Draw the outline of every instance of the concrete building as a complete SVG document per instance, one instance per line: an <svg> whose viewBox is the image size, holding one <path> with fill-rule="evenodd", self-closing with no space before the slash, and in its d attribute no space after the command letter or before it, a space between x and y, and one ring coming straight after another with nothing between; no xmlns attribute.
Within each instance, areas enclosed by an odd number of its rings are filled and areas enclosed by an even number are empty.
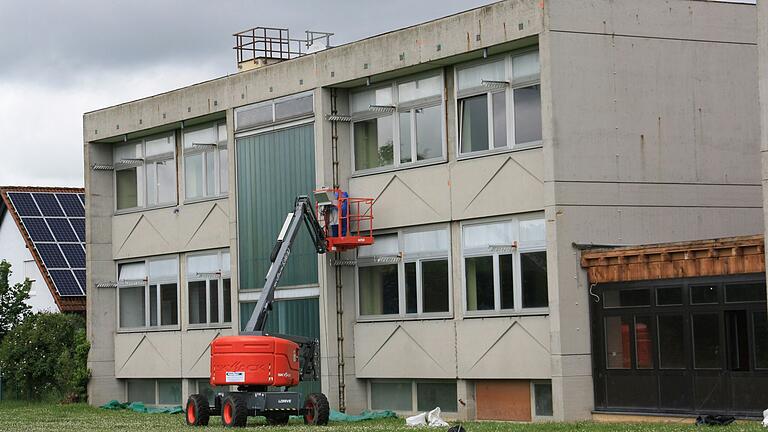
<svg viewBox="0 0 768 432"><path fill-rule="evenodd" d="M320 387L335 407L351 411L388 408L407 414L439 405L452 416L471 419L568 420L589 418L595 408L589 284L577 245L633 245L755 234L763 231L760 176L755 6L708 1L507 0L426 23L295 58L241 57L241 73L85 114L84 123L87 204L88 332L91 339L89 401L96 405L113 398L176 405L191 393L208 391L208 343L219 335L235 334L254 306L275 236L296 195L336 183L353 197L374 197L376 244L337 256L316 257L306 238L295 250L283 279L272 323L274 330L320 337L322 357Z"/></svg>
<svg viewBox="0 0 768 432"><path fill-rule="evenodd" d="M31 282L28 303L33 313L45 311L85 313L85 296L77 280L80 275L85 279L84 228L84 213L83 204L79 197L84 195L84 188L60 188L5 186L0 188L0 259L11 263L10 285L21 283L28 278Z"/></svg>

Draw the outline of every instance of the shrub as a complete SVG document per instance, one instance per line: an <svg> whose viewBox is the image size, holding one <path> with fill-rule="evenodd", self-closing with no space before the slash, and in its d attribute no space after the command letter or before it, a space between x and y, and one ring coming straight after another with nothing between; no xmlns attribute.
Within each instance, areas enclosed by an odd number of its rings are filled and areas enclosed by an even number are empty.
<svg viewBox="0 0 768 432"><path fill-rule="evenodd" d="M32 400L52 400L83 401L87 398L86 387L90 374L87 365L87 356L90 347L86 337L83 318L77 315L45 312L29 316L23 322L8 333L0 345L0 368L3 372L6 390L21 399Z"/></svg>
<svg viewBox="0 0 768 432"><path fill-rule="evenodd" d="M4 260L0 261L0 342L8 332L30 314L31 308L25 301L29 299L29 292L31 288L31 283L29 279L25 279L24 283L18 283L14 285L9 285L9 278L12 273L11 268L11 264Z"/></svg>

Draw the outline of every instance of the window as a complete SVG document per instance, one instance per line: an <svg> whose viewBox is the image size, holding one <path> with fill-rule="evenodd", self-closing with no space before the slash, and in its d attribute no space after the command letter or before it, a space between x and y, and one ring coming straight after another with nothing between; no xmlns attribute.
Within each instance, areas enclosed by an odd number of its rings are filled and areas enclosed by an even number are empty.
<svg viewBox="0 0 768 432"><path fill-rule="evenodd" d="M261 128L267 127L274 124L287 122L309 117L312 117L314 110L313 94L311 92L263 102L235 109L235 130L239 132L245 130Z"/></svg>
<svg viewBox="0 0 768 432"><path fill-rule="evenodd" d="M375 380L370 382L370 409L375 410L392 410L402 412L420 412L429 411L439 406L443 412L454 413L458 411L458 403L456 381L449 381L431 380L427 381L415 380Z"/></svg>
<svg viewBox="0 0 768 432"><path fill-rule="evenodd" d="M694 365L694 369L721 369L721 355L720 336L719 332L720 324L718 314L714 313L712 314L692 314L691 318L693 337Z"/></svg>
<svg viewBox="0 0 768 432"><path fill-rule="evenodd" d="M209 406L213 407L215 404L215 398L217 394L223 392L228 391L228 387L224 386L211 386L209 379L197 379L193 381L193 385L197 387L191 387L196 389L196 393L202 395L208 399Z"/></svg>
<svg viewBox="0 0 768 432"><path fill-rule="evenodd" d="M459 154L464 155L480 152L513 148L518 145L538 144L541 140L541 111L538 51L527 51L486 61L482 63L457 68L456 77L457 102L459 135Z"/></svg>
<svg viewBox="0 0 768 432"><path fill-rule="evenodd" d="M175 140L173 133L164 135L147 138L140 141L116 146L113 153L115 176L116 210L124 210L173 204L177 203L176 189Z"/></svg>
<svg viewBox="0 0 768 432"><path fill-rule="evenodd" d="M663 315L657 317L658 331L659 364L661 369L686 369L686 364L684 348L685 324L683 316L677 315Z"/></svg>
<svg viewBox="0 0 768 432"><path fill-rule="evenodd" d="M553 416L552 390L551 381L544 382L533 382L534 414L535 417L549 417Z"/></svg>
<svg viewBox="0 0 768 432"><path fill-rule="evenodd" d="M393 316L428 316L432 315L445 316L450 313L450 295L449 236L447 228L423 228L416 230L410 229L391 234L376 235L374 245L358 248L358 285L359 313L360 317Z"/></svg>
<svg viewBox="0 0 768 432"><path fill-rule="evenodd" d="M122 263L118 265L118 280L119 328L124 329L165 328L171 327L175 328L178 324L178 262L176 256L150 259L136 262Z"/></svg>
<svg viewBox="0 0 768 432"><path fill-rule="evenodd" d="M224 121L200 127L185 129L183 136L184 146L184 164L185 196L187 200L199 199L224 195L228 192L228 163L227 130Z"/></svg>
<svg viewBox="0 0 768 432"><path fill-rule="evenodd" d="M385 167L397 167L422 161L439 160L444 157L443 118L443 82L442 75L438 73L431 73L418 78L395 82L381 87L353 92L350 97L350 110L352 114L352 125L355 172Z"/></svg>
<svg viewBox="0 0 768 432"><path fill-rule="evenodd" d="M464 287L466 312L471 313L535 310L548 307L547 278L547 267L544 219L525 219L466 224L462 227L463 243Z"/></svg>
<svg viewBox="0 0 768 432"><path fill-rule="evenodd" d="M199 254L191 254L187 256L187 284L189 307L189 325L219 325L231 323L231 294L230 255L228 251L219 251Z"/></svg>
<svg viewBox="0 0 768 432"><path fill-rule="evenodd" d="M142 402L146 405L152 406L157 405L176 406L181 404L181 379L128 379L126 387L127 398L128 402Z"/></svg>

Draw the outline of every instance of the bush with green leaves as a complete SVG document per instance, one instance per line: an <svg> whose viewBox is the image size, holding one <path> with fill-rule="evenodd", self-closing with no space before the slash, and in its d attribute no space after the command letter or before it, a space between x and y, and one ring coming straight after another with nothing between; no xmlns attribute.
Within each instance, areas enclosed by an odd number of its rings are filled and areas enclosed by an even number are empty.
<svg viewBox="0 0 768 432"><path fill-rule="evenodd" d="M90 374L87 364L87 357L90 346L86 337L84 321L80 315L44 312L28 316L24 321L9 332L0 344L0 369L3 373L6 392L20 399L54 401L52 400L85 401L87 396L87 384Z"/></svg>
<svg viewBox="0 0 768 432"><path fill-rule="evenodd" d="M5 335L14 327L24 320L31 312L31 307L25 301L29 299L29 292L31 288L31 283L29 279L25 279L24 282L11 285L9 282L9 278L12 273L11 268L11 264L4 260L0 261L0 341L2 341Z"/></svg>

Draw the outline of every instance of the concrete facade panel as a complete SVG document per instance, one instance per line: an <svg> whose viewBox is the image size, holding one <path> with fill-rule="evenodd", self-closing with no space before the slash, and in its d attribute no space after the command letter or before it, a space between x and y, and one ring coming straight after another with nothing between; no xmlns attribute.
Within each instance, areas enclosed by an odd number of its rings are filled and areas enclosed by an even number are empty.
<svg viewBox="0 0 768 432"><path fill-rule="evenodd" d="M442 222L450 220L451 215L450 208L449 169L446 163L433 166L374 175L358 177L353 177L350 181L349 194L355 197L371 197L375 199L375 225L377 229Z"/></svg>
<svg viewBox="0 0 768 432"><path fill-rule="evenodd" d="M218 200L142 212L118 215L113 218L113 255L115 259L122 259L183 252L188 251L229 247L229 232L220 228L227 225L229 218L227 200Z"/></svg>
<svg viewBox="0 0 768 432"><path fill-rule="evenodd" d="M550 357L549 317L545 316L525 316L521 317L468 319L456 322L456 333L458 356L458 376L463 379L526 378L536 378L547 379L551 376Z"/></svg>
<svg viewBox="0 0 768 432"><path fill-rule="evenodd" d="M559 180L753 184L759 173L759 164L752 156L757 150L758 100L752 86L724 85L731 82L755 83L755 45L742 45L569 33L551 33L550 38L553 102L555 179ZM591 115L573 115L578 112Z"/></svg>
<svg viewBox="0 0 768 432"><path fill-rule="evenodd" d="M456 378L456 346L454 325L453 321L403 321L401 322L359 323L354 326L355 354L355 371L358 378Z"/></svg>
<svg viewBox="0 0 768 432"><path fill-rule="evenodd" d="M146 333L119 333L115 335L115 377L120 378L179 378L181 367L181 335L177 332L148 332Z"/></svg>
<svg viewBox="0 0 768 432"><path fill-rule="evenodd" d="M206 378L210 376L210 344L217 336L226 336L236 334L232 329L196 329L181 333L181 363L180 368L181 376L185 378Z"/></svg>
<svg viewBox="0 0 768 432"><path fill-rule="evenodd" d="M459 220L505 214L539 211L545 206L544 195L542 148L528 150L489 157L457 161L452 165L450 175L452 220Z"/></svg>
<svg viewBox="0 0 768 432"><path fill-rule="evenodd" d="M754 5L735 5L714 1L679 1L589 0L576 2L565 0L550 0L545 3L549 29L553 31L564 31L671 38L676 39L709 40L743 43L754 43L756 23Z"/></svg>

